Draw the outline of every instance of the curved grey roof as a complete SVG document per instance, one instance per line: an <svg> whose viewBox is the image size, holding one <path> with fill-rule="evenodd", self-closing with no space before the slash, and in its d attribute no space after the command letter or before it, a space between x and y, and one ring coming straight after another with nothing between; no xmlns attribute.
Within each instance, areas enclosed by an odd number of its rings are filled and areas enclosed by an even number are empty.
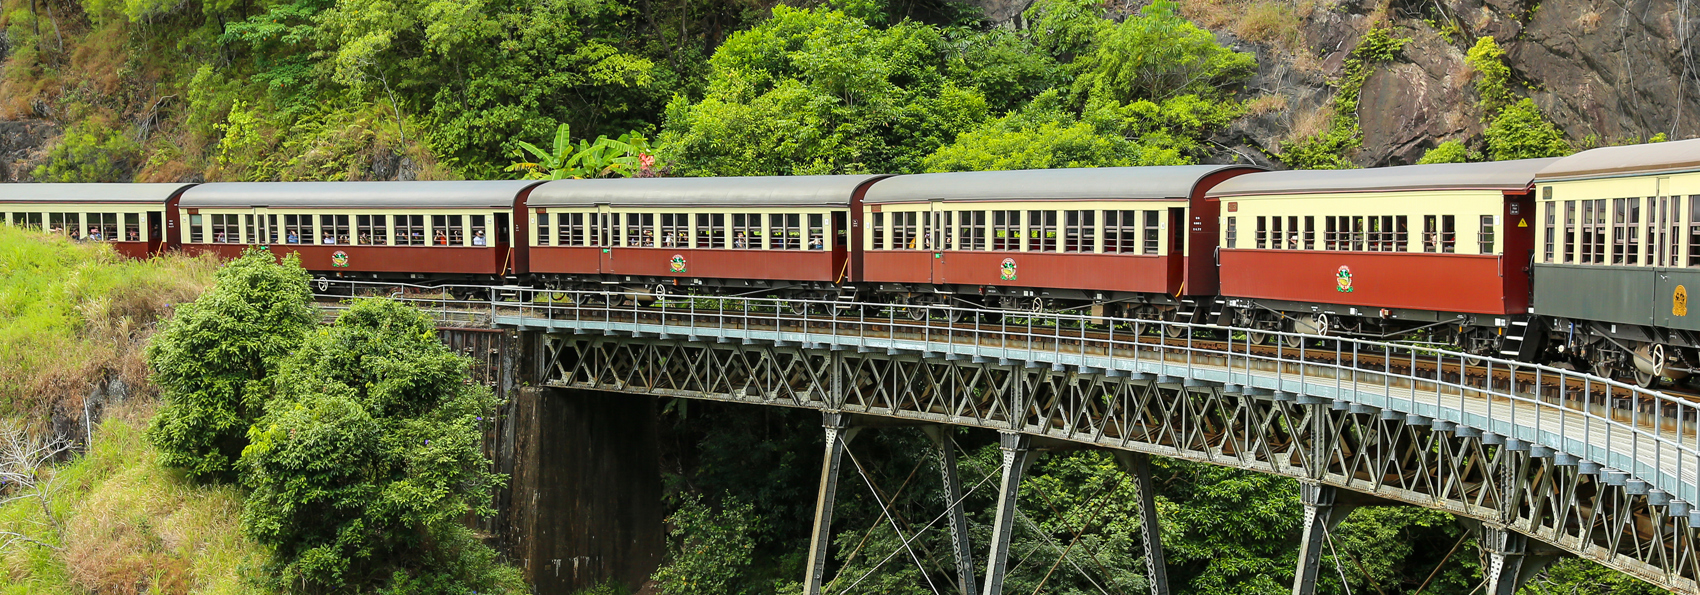
<svg viewBox="0 0 1700 595"><path fill-rule="evenodd" d="M1255 171L1261 168L1239 165L1173 166L1078 168L961 172L903 175L876 183L863 198L868 204L943 201L1080 200L1128 199L1178 199L1190 197L1197 184L1208 175L1232 169Z"/></svg>
<svg viewBox="0 0 1700 595"><path fill-rule="evenodd" d="M183 189L194 185L186 183L14 183L0 185L0 203L86 203L165 204L167 200Z"/></svg>
<svg viewBox="0 0 1700 595"><path fill-rule="evenodd" d="M516 197L525 190L541 182L534 180L507 180L503 181L383 181L361 182L246 182L202 184L185 191L179 205L186 208L234 208L259 207L282 208L512 208Z"/></svg>
<svg viewBox="0 0 1700 595"><path fill-rule="evenodd" d="M1700 170L1700 138L1681 141L1599 148L1581 152L1562 159L1538 173L1537 180L1544 182L1641 174L1670 173Z"/></svg>
<svg viewBox="0 0 1700 595"><path fill-rule="evenodd" d="M1263 172L1233 178L1218 185L1207 194L1213 197L1383 191L1448 190L1484 190L1519 191L1529 188L1537 172L1560 160L1556 158L1545 158L1492 162L1413 165L1351 170L1294 170Z"/></svg>
<svg viewBox="0 0 1700 595"><path fill-rule="evenodd" d="M869 181L887 177L883 175L817 175L807 176L717 177L685 178L621 178L558 180L546 183L532 192L526 204L533 207L579 207L600 204L615 206L798 206L847 207L857 189Z"/></svg>

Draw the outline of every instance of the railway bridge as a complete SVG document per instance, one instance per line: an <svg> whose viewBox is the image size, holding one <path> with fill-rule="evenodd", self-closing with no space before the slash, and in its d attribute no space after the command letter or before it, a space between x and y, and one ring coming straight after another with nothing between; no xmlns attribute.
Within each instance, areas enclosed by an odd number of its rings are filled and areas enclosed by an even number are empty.
<svg viewBox="0 0 1700 595"><path fill-rule="evenodd" d="M887 425L968 426L1001 432L1002 464L991 544L968 544L953 449L946 432L929 432L941 446L940 468L951 506L934 522L953 535L956 580L965 593L1001 594L1020 481L1036 448L1104 448L1117 454L1138 488L1152 593L1168 594L1146 458L1153 454L1297 478L1306 514L1293 593L1312 593L1330 528L1355 506L1398 503L1448 511L1476 526L1487 554L1486 594L1507 595L1547 563L1561 556L1581 556L1679 593L1700 593L1700 564L1694 545L1700 518L1700 407L1684 399L1566 370L1451 352L1429 346L1261 333L1151 320L1110 320L1077 313L985 312L935 306L898 309L882 305L734 297L543 291L502 287L481 300L411 299L443 316L516 333L533 385L820 410L826 439L804 591L821 594L843 449L861 427Z"/></svg>

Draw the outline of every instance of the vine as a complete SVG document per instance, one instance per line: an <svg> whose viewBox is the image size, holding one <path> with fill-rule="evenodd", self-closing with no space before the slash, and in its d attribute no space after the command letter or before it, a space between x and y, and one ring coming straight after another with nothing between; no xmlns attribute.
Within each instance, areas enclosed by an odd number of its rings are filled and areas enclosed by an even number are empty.
<svg viewBox="0 0 1700 595"><path fill-rule="evenodd" d="M1327 129L1320 133L1303 139L1281 143L1280 159L1290 166L1301 169L1344 169L1356 167L1346 156L1348 152L1361 146L1362 137L1358 114L1361 89L1375 65L1394 60L1411 39L1393 37L1389 26L1380 25L1370 28L1344 62L1342 77L1335 82L1338 90L1329 108L1333 111Z"/></svg>

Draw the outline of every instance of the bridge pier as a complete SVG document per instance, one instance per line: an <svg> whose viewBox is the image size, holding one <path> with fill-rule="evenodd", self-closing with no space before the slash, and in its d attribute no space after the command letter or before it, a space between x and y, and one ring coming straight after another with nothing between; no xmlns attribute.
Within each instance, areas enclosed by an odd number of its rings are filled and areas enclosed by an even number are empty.
<svg viewBox="0 0 1700 595"><path fill-rule="evenodd" d="M1141 535L1146 554L1146 569L1152 595L1170 595L1166 574L1166 563L1160 538L1160 529L1154 501L1155 491L1151 477L1148 454L1120 450L1113 450L1114 455L1134 481L1140 514Z"/></svg>
<svg viewBox="0 0 1700 595"><path fill-rule="evenodd" d="M1314 595L1321 559L1327 546L1328 533L1357 506L1349 504L1337 503L1336 488L1316 483L1300 483L1300 497L1305 509L1305 521L1301 536L1300 552L1292 591L1293 595Z"/></svg>
<svg viewBox="0 0 1700 595"><path fill-rule="evenodd" d="M825 433L825 448L813 526L811 531L810 552L806 570L805 595L821 595L823 588L824 574L831 537L831 524L840 468L844 449L860 428L848 426L849 414L827 412L822 414Z"/></svg>
<svg viewBox="0 0 1700 595"><path fill-rule="evenodd" d="M1000 448L1002 452L1002 476L999 486L999 491L987 568L983 595L1002 595L1012 531L1016 520L1019 486L1031 461L1030 437L1024 434L1009 432L1000 432Z"/></svg>
<svg viewBox="0 0 1700 595"><path fill-rule="evenodd" d="M972 595L977 592L978 583L973 566L973 557L964 510L960 476L958 472L956 446L950 435L948 426L923 426L923 431L933 440L940 450L939 459L944 501L949 517L949 527L958 580L963 595Z"/></svg>

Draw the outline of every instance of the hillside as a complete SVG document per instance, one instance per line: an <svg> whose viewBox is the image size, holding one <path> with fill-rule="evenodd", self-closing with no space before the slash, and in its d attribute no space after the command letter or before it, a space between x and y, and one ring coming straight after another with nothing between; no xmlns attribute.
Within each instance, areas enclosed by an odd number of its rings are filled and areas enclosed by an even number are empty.
<svg viewBox="0 0 1700 595"><path fill-rule="evenodd" d="M1445 141L1458 141L1457 158L1551 154L1597 145L1696 135L1700 110L1685 10L1668 0L1623 6L1598 0L1399 2L1351 0L1195 0L1176 5L1065 0L843 0L779 14L772 3L671 0L550 1L324 0L6 0L0 92L0 178L9 180L120 181L509 178L522 140L544 145L564 123L574 139L644 135L674 175L940 170L1241 160L1313 168L1411 163ZM1495 120L1526 97L1519 128L1551 126L1552 136L1513 152L1494 152ZM1169 22L1173 11L1204 30ZM1471 59L1485 37L1498 46Z"/></svg>

